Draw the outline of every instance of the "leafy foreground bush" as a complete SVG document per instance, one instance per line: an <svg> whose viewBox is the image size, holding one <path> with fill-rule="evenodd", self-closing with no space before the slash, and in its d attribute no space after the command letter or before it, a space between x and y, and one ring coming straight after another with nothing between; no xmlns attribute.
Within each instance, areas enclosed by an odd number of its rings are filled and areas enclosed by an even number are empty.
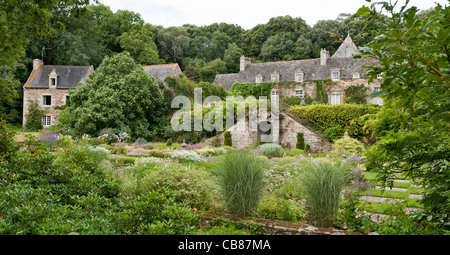
<svg viewBox="0 0 450 255"><path fill-rule="evenodd" d="M267 157L270 158L275 157L279 157L282 149L280 145L274 144L263 144L261 147L261 153Z"/></svg>
<svg viewBox="0 0 450 255"><path fill-rule="evenodd" d="M264 161L251 154L228 154L225 158L219 165L217 172L219 176L219 183L221 190L221 194L225 202L225 207L230 213L244 216L248 216L256 213L260 201L262 196L265 185L264 170L265 166Z"/></svg>
<svg viewBox="0 0 450 255"><path fill-rule="evenodd" d="M330 162L315 161L305 165L305 175L302 184L303 190L303 194L306 200L305 203L308 213L308 218L313 225L321 227L332 227L337 213L339 202L341 192L344 186L344 175L340 170L338 165Z"/></svg>
<svg viewBox="0 0 450 255"><path fill-rule="evenodd" d="M0 162L0 216L0 234L17 235L65 235L71 232L83 234L187 234L192 233L198 217L192 214L188 206L175 201L175 193L167 189L159 189L134 196L121 196L119 182L100 166L99 162L105 155L93 155L91 149L79 148L61 151L57 154L48 152L44 145L36 141L26 141L28 151L18 151L15 157L9 161Z"/></svg>
<svg viewBox="0 0 450 255"><path fill-rule="evenodd" d="M207 209L211 206L216 189L216 185L211 174L202 170L184 166L177 164L167 164L145 163L143 164L137 164L128 170L124 178L124 189L127 194L145 194L146 192L158 190L160 188L165 188L178 191L173 197L179 202L185 202L198 209Z"/></svg>

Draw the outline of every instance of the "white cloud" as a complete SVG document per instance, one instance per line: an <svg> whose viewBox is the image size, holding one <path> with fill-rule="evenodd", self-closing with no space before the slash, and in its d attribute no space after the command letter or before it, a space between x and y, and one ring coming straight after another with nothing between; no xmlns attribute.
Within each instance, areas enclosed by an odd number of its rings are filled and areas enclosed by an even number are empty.
<svg viewBox="0 0 450 255"><path fill-rule="evenodd" d="M249 29L258 24L263 24L273 17L289 15L293 17L300 17L306 21L312 27L318 20L331 19L336 19L339 14L344 13L354 13L363 5L371 5L364 0L269 0L231 0L223 1L201 0L129 0L125 1L119 0L100 0L100 2L108 6L114 11L124 9L139 13L146 22L155 25L160 25L164 27L175 26L180 26L184 24L193 24L199 26L222 22L239 25L245 29ZM432 7L439 3L443 5L447 4L448 0L411 0L410 5L416 6L422 10ZM400 0L401 3L405 1Z"/></svg>

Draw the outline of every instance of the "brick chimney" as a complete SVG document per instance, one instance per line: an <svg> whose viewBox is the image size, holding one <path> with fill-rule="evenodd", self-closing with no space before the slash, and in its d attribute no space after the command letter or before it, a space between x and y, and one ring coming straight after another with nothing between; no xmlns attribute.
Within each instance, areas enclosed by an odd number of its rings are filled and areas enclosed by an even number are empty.
<svg viewBox="0 0 450 255"><path fill-rule="evenodd" d="M244 71L245 70L245 66L249 64L251 64L251 62L250 58L244 57L246 56L241 56L240 61L240 71Z"/></svg>
<svg viewBox="0 0 450 255"><path fill-rule="evenodd" d="M37 70L43 65L43 61L39 59L34 59L33 62L33 70Z"/></svg>
<svg viewBox="0 0 450 255"><path fill-rule="evenodd" d="M324 49L321 49L320 54L320 65L326 65L328 57L329 59L330 57L330 55L328 51Z"/></svg>

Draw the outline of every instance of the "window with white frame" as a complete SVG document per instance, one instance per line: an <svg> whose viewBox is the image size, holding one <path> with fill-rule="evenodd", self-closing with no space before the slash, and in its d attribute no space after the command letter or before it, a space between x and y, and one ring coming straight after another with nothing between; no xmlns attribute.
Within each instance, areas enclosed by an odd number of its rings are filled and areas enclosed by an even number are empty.
<svg viewBox="0 0 450 255"><path fill-rule="evenodd" d="M331 94L331 103L332 105L336 105L341 103L341 94Z"/></svg>
<svg viewBox="0 0 450 255"><path fill-rule="evenodd" d="M271 77L271 81L274 82L279 82L279 74L272 74Z"/></svg>
<svg viewBox="0 0 450 255"><path fill-rule="evenodd" d="M256 78L256 83L261 83L262 81L262 76L261 75L257 75Z"/></svg>
<svg viewBox="0 0 450 255"><path fill-rule="evenodd" d="M271 96L273 101L274 99L275 104L277 103L279 95L279 91L271 91Z"/></svg>
<svg viewBox="0 0 450 255"><path fill-rule="evenodd" d="M299 98L303 98L304 96L303 90L295 90L295 96Z"/></svg>
<svg viewBox="0 0 450 255"><path fill-rule="evenodd" d="M51 95L43 95L42 98L42 105L45 106L51 106L52 104L51 99Z"/></svg>
<svg viewBox="0 0 450 255"><path fill-rule="evenodd" d="M303 73L296 73L295 76L295 81L298 82L303 82Z"/></svg>
<svg viewBox="0 0 450 255"><path fill-rule="evenodd" d="M51 124L51 116L43 116L42 119L42 125L45 126L50 126Z"/></svg>
<svg viewBox="0 0 450 255"><path fill-rule="evenodd" d="M335 81L339 80L339 71L333 71L332 74L332 80Z"/></svg>
<svg viewBox="0 0 450 255"><path fill-rule="evenodd" d="M58 75L55 70L54 68L51 73L49 75L49 83L50 87L54 88L55 86L56 88L57 84Z"/></svg>
<svg viewBox="0 0 450 255"><path fill-rule="evenodd" d="M359 79L360 78L360 74L358 72L354 72L356 73L353 73L353 79Z"/></svg>

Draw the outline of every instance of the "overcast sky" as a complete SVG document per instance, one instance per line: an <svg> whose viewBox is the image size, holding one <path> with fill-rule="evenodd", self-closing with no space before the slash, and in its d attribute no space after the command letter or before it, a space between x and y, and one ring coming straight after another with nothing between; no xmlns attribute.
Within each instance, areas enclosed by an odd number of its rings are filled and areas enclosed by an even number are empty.
<svg viewBox="0 0 450 255"><path fill-rule="evenodd" d="M223 22L231 24L236 24L245 29L249 29L259 24L265 24L273 17L289 15L292 17L300 17L305 20L308 25L313 26L318 20L332 19L336 19L339 14L344 13L355 13L360 6L365 5L370 5L364 0L252 0L222 0L220 1L208 0L100 0L98 1L110 7L112 11L123 10L127 10L139 13L145 22L155 25L160 25L164 27L175 26L180 26L184 24L191 24L200 26ZM424 10L434 6L438 3L442 5L448 4L448 0L411 0L409 5L417 6L420 10ZM399 0L400 4L406 0ZM374 0L371 2L377 2L381 0Z"/></svg>

